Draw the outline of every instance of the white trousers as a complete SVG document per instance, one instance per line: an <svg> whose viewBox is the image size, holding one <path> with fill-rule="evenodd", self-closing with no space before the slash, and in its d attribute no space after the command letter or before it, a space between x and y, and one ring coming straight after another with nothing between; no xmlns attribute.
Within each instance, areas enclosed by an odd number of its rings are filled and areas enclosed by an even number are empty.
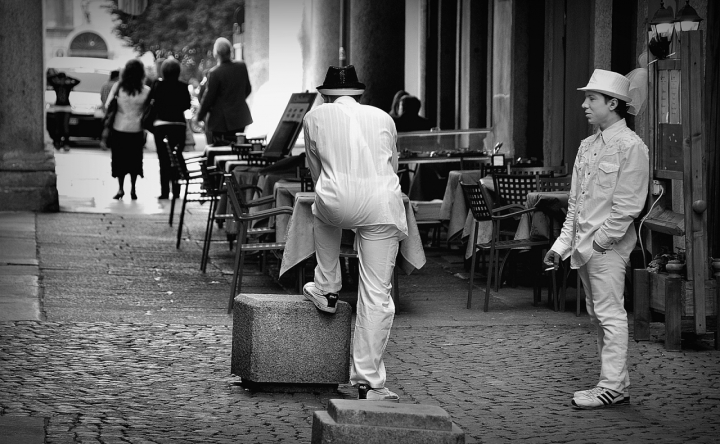
<svg viewBox="0 0 720 444"><path fill-rule="evenodd" d="M373 388L384 388L386 379L386 373L383 356L388 340L394 316L395 308L392 298L392 279L401 233L394 225L375 225L356 228L356 245L359 262L358 296L356 322L352 347L351 384L366 383ZM339 292L342 286L339 258L342 229L314 217L314 230L317 264L314 274L315 287L324 292Z"/></svg>
<svg viewBox="0 0 720 444"><path fill-rule="evenodd" d="M601 362L600 380L598 386L621 392L630 385L627 367L628 331L628 325L627 314L624 308L624 289L626 265L620 255L613 250L607 250L602 253L595 251L587 264L580 267L578 271L586 294L586 307L592 323L596 325L597 331L597 344Z"/></svg>

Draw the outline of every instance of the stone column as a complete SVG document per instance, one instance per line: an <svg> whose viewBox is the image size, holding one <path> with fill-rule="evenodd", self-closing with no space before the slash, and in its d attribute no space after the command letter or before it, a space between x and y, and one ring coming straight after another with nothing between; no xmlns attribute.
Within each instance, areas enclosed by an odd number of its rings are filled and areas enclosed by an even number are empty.
<svg viewBox="0 0 720 444"><path fill-rule="evenodd" d="M350 43L349 64L355 65L360 81L366 84L367 88L361 102L389 111L394 94L400 89L404 89L405 15L405 1L350 0L349 12L349 36Z"/></svg>
<svg viewBox="0 0 720 444"><path fill-rule="evenodd" d="M329 66L338 66L339 62L341 0L311 0L306 7L301 34L301 45L303 49L303 87L311 92L315 92L318 85L322 84Z"/></svg>
<svg viewBox="0 0 720 444"><path fill-rule="evenodd" d="M45 119L44 92L45 88L43 0L3 0L0 4L0 52L2 59L0 66L0 78L5 79L0 108L0 211L59 211L58 196L56 185L55 162L51 145L44 142Z"/></svg>
<svg viewBox="0 0 720 444"><path fill-rule="evenodd" d="M246 0L245 5L244 60L247 64L250 80L254 93L258 91L262 85L269 81L269 5L267 0ZM248 99L248 104L252 107L255 95L256 94L252 94Z"/></svg>

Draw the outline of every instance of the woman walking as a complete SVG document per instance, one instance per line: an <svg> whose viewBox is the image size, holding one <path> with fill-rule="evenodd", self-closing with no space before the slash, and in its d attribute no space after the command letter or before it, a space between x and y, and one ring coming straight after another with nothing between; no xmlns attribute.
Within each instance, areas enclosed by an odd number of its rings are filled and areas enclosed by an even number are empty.
<svg viewBox="0 0 720 444"><path fill-rule="evenodd" d="M122 199L124 195L124 184L125 176L129 174L131 181L131 188L130 195L133 200L137 199L136 186L137 175L143 177L143 150L145 143L145 136L141 124L141 119L150 88L143 83L145 72L143 63L135 58L127 62L121 76L121 80L115 84L109 93L106 110L117 93L117 110L110 135L108 139L108 145L111 149L111 158L112 176L118 179L119 189L113 199Z"/></svg>
<svg viewBox="0 0 720 444"><path fill-rule="evenodd" d="M164 61L161 66L162 78L156 81L153 86L150 99L154 101L154 108L156 112L156 118L154 122L153 131L159 164L161 193L158 199L169 199L170 184L173 183L173 199L179 198L179 186L171 168L170 153L169 149L175 149L180 157L185 145L186 125L184 111L190 108L190 96L187 84L178 80L181 70L180 63L175 59L171 58Z"/></svg>

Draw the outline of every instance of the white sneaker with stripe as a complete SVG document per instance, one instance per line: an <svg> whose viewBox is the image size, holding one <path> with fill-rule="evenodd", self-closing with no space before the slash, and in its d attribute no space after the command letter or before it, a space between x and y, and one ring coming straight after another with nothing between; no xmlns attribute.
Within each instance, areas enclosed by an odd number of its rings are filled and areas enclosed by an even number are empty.
<svg viewBox="0 0 720 444"><path fill-rule="evenodd" d="M625 397L623 393L618 392L599 386L586 391L577 392L572 401L572 406L583 409L590 409L628 403L629 399Z"/></svg>

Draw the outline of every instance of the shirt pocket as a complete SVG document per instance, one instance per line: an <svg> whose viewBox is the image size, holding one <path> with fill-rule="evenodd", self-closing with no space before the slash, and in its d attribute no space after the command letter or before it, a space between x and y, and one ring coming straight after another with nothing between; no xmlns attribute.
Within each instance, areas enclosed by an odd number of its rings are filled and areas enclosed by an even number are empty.
<svg viewBox="0 0 720 444"><path fill-rule="evenodd" d="M619 165L607 162L601 162L598 166L598 171L597 175L599 188L600 187L605 189L614 187L616 183L619 167Z"/></svg>

